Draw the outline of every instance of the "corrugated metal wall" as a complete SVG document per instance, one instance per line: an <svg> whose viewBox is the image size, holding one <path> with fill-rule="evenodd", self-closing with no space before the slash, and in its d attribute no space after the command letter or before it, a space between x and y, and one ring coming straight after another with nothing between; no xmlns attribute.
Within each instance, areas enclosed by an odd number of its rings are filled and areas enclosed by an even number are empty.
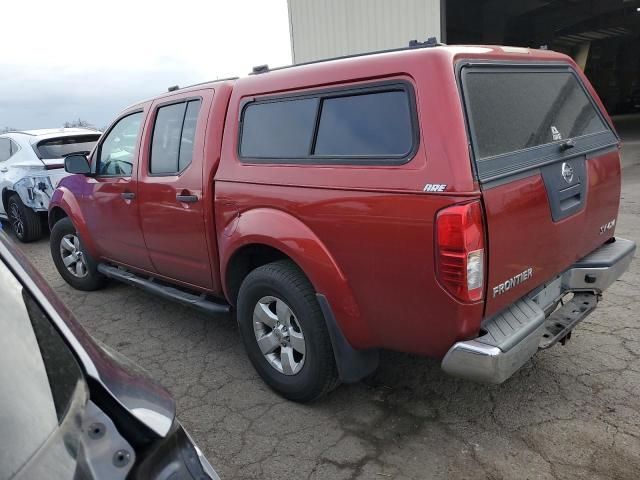
<svg viewBox="0 0 640 480"><path fill-rule="evenodd" d="M409 41L413 39L424 41L428 37L435 36L440 39L441 16L440 11L440 0L288 0L289 15L293 62L299 63L326 58L378 50L408 46Z"/></svg>

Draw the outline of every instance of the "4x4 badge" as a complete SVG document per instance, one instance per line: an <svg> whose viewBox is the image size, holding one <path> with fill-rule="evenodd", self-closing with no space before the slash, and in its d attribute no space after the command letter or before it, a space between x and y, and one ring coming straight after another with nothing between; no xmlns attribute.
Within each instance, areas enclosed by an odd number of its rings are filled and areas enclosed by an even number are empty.
<svg viewBox="0 0 640 480"><path fill-rule="evenodd" d="M565 162L562 163L561 172L563 177L566 182L570 184L572 181L574 176L574 172L573 168L569 163Z"/></svg>

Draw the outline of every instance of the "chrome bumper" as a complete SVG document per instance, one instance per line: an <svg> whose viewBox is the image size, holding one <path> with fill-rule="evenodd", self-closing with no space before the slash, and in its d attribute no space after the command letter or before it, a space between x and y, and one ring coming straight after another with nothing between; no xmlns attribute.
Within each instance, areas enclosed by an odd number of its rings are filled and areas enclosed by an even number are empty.
<svg viewBox="0 0 640 480"><path fill-rule="evenodd" d="M457 342L449 349L442 362L442 369L451 375L476 381L496 384L504 382L520 368L541 348L547 348L567 338L575 326L595 309L599 295L628 269L636 248L635 242L617 237L613 242L607 243L577 262L554 280L519 300L484 323L479 337L473 340ZM555 305L568 292L575 292L574 298L560 309L554 311Z"/></svg>

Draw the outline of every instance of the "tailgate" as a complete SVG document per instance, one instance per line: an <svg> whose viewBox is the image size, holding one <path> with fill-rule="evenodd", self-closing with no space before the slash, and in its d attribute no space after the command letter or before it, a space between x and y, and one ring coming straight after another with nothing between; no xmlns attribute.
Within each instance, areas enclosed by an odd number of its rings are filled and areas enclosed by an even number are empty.
<svg viewBox="0 0 640 480"><path fill-rule="evenodd" d="M620 189L620 162L617 136L584 85L585 79L567 64L519 65L483 63L465 65L461 70L461 81L476 173L482 192L487 226L488 266L485 316L493 314L555 276L602 244L613 235L618 210Z"/></svg>

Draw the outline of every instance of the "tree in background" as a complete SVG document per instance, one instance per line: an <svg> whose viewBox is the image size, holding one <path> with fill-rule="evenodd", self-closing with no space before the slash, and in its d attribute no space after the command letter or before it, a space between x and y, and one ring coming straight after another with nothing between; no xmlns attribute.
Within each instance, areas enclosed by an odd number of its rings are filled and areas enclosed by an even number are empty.
<svg viewBox="0 0 640 480"><path fill-rule="evenodd" d="M71 122L68 121L64 123L64 128L90 128L95 129L94 125L86 121L79 118L77 120L69 121Z"/></svg>
<svg viewBox="0 0 640 480"><path fill-rule="evenodd" d="M0 129L0 134L8 133L11 132L18 131L18 129L11 127L5 126L4 128Z"/></svg>

